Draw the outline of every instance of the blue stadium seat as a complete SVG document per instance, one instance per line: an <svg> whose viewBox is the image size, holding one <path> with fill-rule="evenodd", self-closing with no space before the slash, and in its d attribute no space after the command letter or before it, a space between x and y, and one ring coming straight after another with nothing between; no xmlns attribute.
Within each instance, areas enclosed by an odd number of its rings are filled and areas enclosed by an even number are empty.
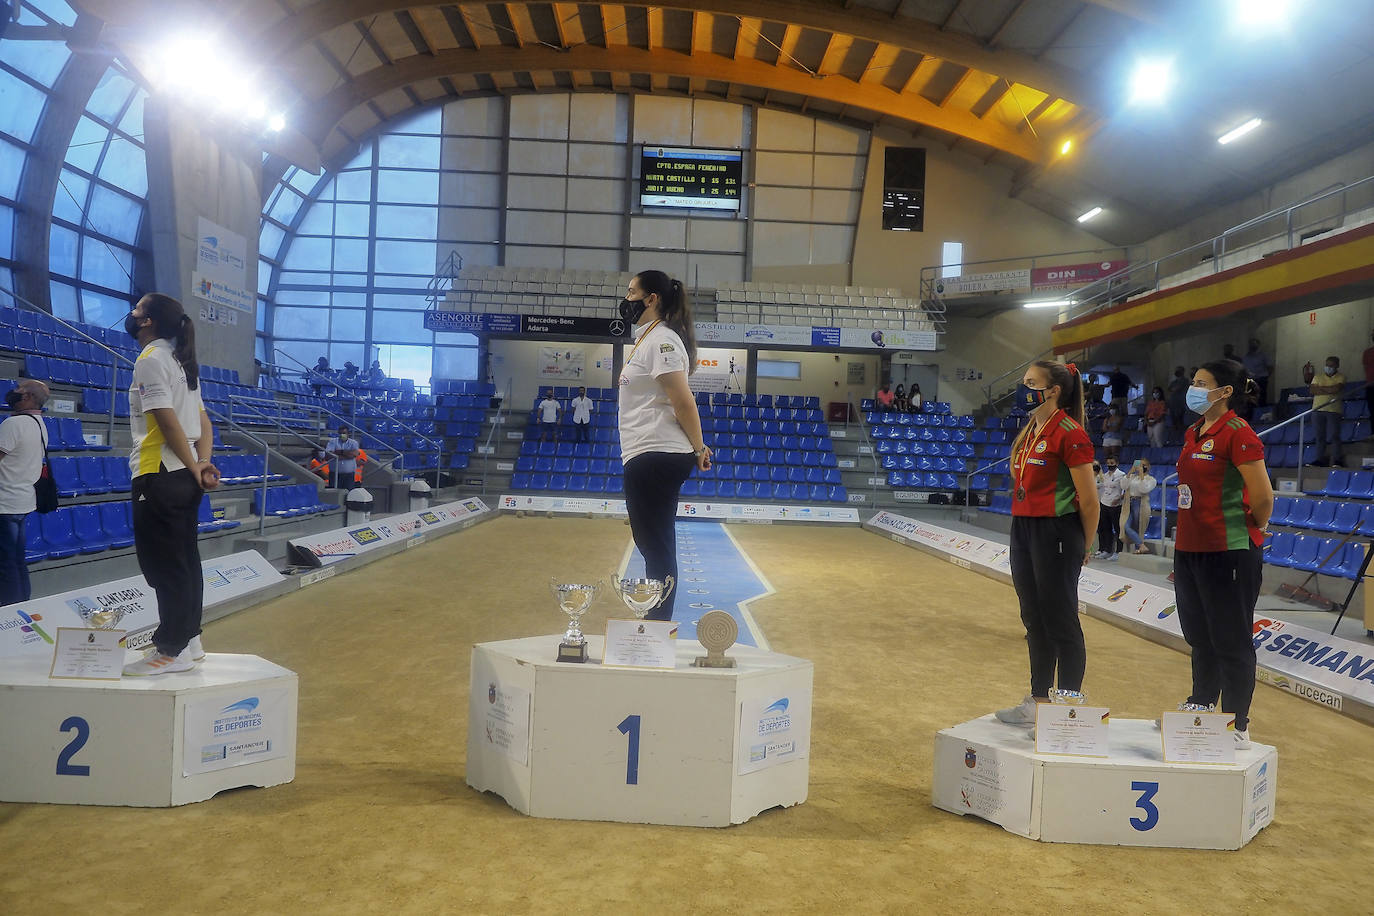
<svg viewBox="0 0 1374 916"><path fill-rule="evenodd" d="M1287 518L1293 507L1295 499L1291 497L1281 496L1276 496L1270 518L1270 524L1284 525L1288 524Z"/></svg>
<svg viewBox="0 0 1374 916"><path fill-rule="evenodd" d="M74 457L62 456L50 456L48 460L51 474L57 489L60 498L73 498L80 495L85 495L86 491L80 479L78 466Z"/></svg>
<svg viewBox="0 0 1374 916"><path fill-rule="evenodd" d="M98 508L101 525L105 535L109 538L111 548L118 549L132 546L134 541L131 524L131 504L127 501L98 503Z"/></svg>
<svg viewBox="0 0 1374 916"><path fill-rule="evenodd" d="M32 564L48 559L49 549L43 539L41 520L41 516L36 516L27 520L25 527L25 558L26 564Z"/></svg>
<svg viewBox="0 0 1374 916"><path fill-rule="evenodd" d="M1374 471L1359 470L1351 473L1345 496L1350 498L1362 500L1374 499ZM1360 401L1361 406L1367 406L1364 401Z"/></svg>
<svg viewBox="0 0 1374 916"><path fill-rule="evenodd" d="M101 552L110 548L111 540L103 529L97 504L86 504L70 508L72 528L81 553L85 554Z"/></svg>
<svg viewBox="0 0 1374 916"><path fill-rule="evenodd" d="M47 548L47 559L64 559L77 555L80 551L80 547L76 539L69 510L61 508L56 511L39 516L42 533L42 539Z"/></svg>
<svg viewBox="0 0 1374 916"><path fill-rule="evenodd" d="M513 489L523 490L531 488L531 474L527 471L522 470L513 474L511 485Z"/></svg>
<svg viewBox="0 0 1374 916"><path fill-rule="evenodd" d="M1307 535L1297 535L1294 540L1289 560L1288 566L1310 572L1315 570L1321 561L1319 553L1321 546L1321 539L1315 536Z"/></svg>
<svg viewBox="0 0 1374 916"><path fill-rule="evenodd" d="M1338 503L1333 498L1314 501L1311 514L1306 523L1307 528L1319 531L1334 531L1333 522Z"/></svg>
<svg viewBox="0 0 1374 916"><path fill-rule="evenodd" d="M1362 506L1359 502L1348 501L1338 503L1329 527L1322 530L1345 534L1350 534L1356 532L1359 526Z"/></svg>
<svg viewBox="0 0 1374 916"><path fill-rule="evenodd" d="M1313 511L1317 504L1317 500L1299 499L1295 498L1287 514L1285 524L1290 527L1304 528L1308 526Z"/></svg>

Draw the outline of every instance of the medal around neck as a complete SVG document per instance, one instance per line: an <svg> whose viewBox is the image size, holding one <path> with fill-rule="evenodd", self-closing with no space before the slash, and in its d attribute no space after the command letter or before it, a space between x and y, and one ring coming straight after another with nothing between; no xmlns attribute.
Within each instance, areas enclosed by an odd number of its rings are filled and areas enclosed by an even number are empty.
<svg viewBox="0 0 1374 916"><path fill-rule="evenodd" d="M662 580L647 578L620 578L613 574L611 578L611 586L637 619L642 619L662 602L671 592L674 586L674 580L671 575Z"/></svg>
<svg viewBox="0 0 1374 916"><path fill-rule="evenodd" d="M723 654L736 642L738 635L738 625L733 616L722 610L712 610L705 614L697 623L697 639L707 651L707 655L695 659L693 663L695 667L716 668L736 668L736 660Z"/></svg>
<svg viewBox="0 0 1374 916"><path fill-rule="evenodd" d="M591 584L563 583L553 578L550 582L550 587L562 610L569 618L570 624L558 648L557 662L585 663L587 659L587 641L580 628L580 619L586 612L603 586L601 582Z"/></svg>

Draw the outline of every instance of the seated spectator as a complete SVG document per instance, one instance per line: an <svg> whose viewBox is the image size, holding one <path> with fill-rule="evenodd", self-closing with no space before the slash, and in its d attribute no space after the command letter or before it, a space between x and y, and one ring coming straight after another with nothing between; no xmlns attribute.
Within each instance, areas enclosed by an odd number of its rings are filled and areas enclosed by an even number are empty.
<svg viewBox="0 0 1374 916"><path fill-rule="evenodd" d="M875 395L875 400L879 409L883 411L890 411L894 409L895 394L892 388L892 382L888 381L882 385Z"/></svg>
<svg viewBox="0 0 1374 916"><path fill-rule="evenodd" d="M350 361L345 361L343 376L344 381L352 382L358 380L359 375L357 366Z"/></svg>
<svg viewBox="0 0 1374 916"><path fill-rule="evenodd" d="M321 443L313 449L307 462L307 468L314 474L327 482L330 478L330 466L326 449L326 443Z"/></svg>
<svg viewBox="0 0 1374 916"><path fill-rule="evenodd" d="M382 382L387 378L386 374L382 369L379 360L374 360L368 372L368 381L374 383L378 383Z"/></svg>
<svg viewBox="0 0 1374 916"><path fill-rule="evenodd" d="M1152 447L1161 448L1165 446L1166 416L1168 411L1163 388L1159 386L1155 386L1145 408L1146 430Z"/></svg>
<svg viewBox="0 0 1374 916"><path fill-rule="evenodd" d="M328 375L330 371L330 366L327 357L322 355L318 359L313 371L323 375Z"/></svg>
<svg viewBox="0 0 1374 916"><path fill-rule="evenodd" d="M359 446L354 475L354 481L356 486L361 487L363 483L364 466L370 460L366 450Z"/></svg>
<svg viewBox="0 0 1374 916"><path fill-rule="evenodd" d="M1150 516L1149 493L1157 486L1157 480L1150 473L1150 466L1148 460L1140 459L1135 461L1126 477L1126 508L1122 515L1122 544L1135 544L1133 552L1137 554L1149 554L1149 549L1144 545L1143 534L1149 523Z"/></svg>
<svg viewBox="0 0 1374 916"><path fill-rule="evenodd" d="M895 388L893 409L899 412L906 412L911 408L903 385L900 384Z"/></svg>
<svg viewBox="0 0 1374 916"><path fill-rule="evenodd" d="M913 413L919 413L923 411L923 398L920 387L918 383L913 382L907 396L909 403L909 411Z"/></svg>
<svg viewBox="0 0 1374 916"><path fill-rule="evenodd" d="M540 435L540 441L556 441L558 437L558 424L561 411L561 403L554 398L553 388L546 388L544 399L538 404Z"/></svg>

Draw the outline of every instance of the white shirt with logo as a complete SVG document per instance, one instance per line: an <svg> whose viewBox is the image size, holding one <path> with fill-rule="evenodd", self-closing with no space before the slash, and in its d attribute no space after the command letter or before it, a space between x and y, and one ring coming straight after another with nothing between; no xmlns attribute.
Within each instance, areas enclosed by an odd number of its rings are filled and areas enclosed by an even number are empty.
<svg viewBox="0 0 1374 916"><path fill-rule="evenodd" d="M1126 490L1126 475L1118 468L1114 471L1109 472L1104 469L1099 485L1099 498L1102 505L1110 507L1120 506L1125 496Z"/></svg>
<svg viewBox="0 0 1374 916"><path fill-rule="evenodd" d="M586 424L590 422L593 403L591 399L585 396L580 396L571 400L571 405L574 412L573 418L575 424Z"/></svg>
<svg viewBox="0 0 1374 916"><path fill-rule="evenodd" d="M36 501L33 486L41 474L47 435L42 418L31 414L15 414L0 423L0 451L5 454L0 463L0 515L24 515L36 510Z"/></svg>
<svg viewBox="0 0 1374 916"><path fill-rule="evenodd" d="M636 329L638 340L620 375L618 411L622 462L648 452L690 453L694 450L687 436L677 421L670 400L657 379L668 373L689 371L686 348L678 334L660 321L649 330Z"/></svg>
<svg viewBox="0 0 1374 916"><path fill-rule="evenodd" d="M540 402L539 407L542 423L554 423L557 419L557 415L561 405L557 400L550 398L546 398Z"/></svg>
<svg viewBox="0 0 1374 916"><path fill-rule="evenodd" d="M194 446L201 436L200 416L203 406L199 388L194 391L189 390L185 372L173 352L171 339L158 338L146 345L136 360L130 392L130 422L133 444L130 456L131 474L135 477L158 472L162 467L171 472L185 467L168 444L156 420L146 412L156 409L172 408L187 440Z"/></svg>

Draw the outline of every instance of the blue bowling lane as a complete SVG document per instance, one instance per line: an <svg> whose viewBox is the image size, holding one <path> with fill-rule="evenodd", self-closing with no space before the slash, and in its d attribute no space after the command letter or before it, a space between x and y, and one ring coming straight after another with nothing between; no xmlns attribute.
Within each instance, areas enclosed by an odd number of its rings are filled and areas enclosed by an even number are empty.
<svg viewBox="0 0 1374 916"><path fill-rule="evenodd" d="M736 619L739 629L738 643L768 649L767 640L747 609L749 601L772 593L773 589L744 554L723 523L679 520L676 524L680 581L677 585L674 619L679 621L679 638L696 639L696 622L709 610L725 610ZM635 578L644 576L644 560L637 549L631 551L623 576Z"/></svg>

